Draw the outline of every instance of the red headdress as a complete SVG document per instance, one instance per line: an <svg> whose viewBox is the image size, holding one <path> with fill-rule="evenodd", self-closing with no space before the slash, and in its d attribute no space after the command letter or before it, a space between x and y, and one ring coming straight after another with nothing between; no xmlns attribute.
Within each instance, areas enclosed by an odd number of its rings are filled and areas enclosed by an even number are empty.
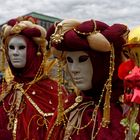
<svg viewBox="0 0 140 140"><path fill-rule="evenodd" d="M10 66L13 74L18 81L20 82L20 76L22 76L22 83L26 78L26 81L32 81L37 72L41 64L44 60L45 55L46 51L45 49L47 44L46 37L46 30L42 27L39 25L37 25L37 20L32 17L28 17L26 16L24 17L17 17L19 18L9 20L6 24L2 26L2 41L3 47L5 50L6 55ZM20 69L14 68L11 63L8 57L8 55L7 46L10 38L14 36L22 36L25 40L27 44L27 62L24 68ZM39 54L39 56L36 55Z"/></svg>

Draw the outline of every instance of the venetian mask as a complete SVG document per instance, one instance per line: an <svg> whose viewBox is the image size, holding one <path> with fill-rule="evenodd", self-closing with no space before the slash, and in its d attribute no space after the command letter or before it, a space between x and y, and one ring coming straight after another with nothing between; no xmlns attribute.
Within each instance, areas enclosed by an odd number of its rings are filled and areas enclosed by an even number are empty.
<svg viewBox="0 0 140 140"><path fill-rule="evenodd" d="M92 88L92 84L93 70L92 64L88 54L83 51L79 51L73 52L68 51L66 54L66 58L69 72L70 72L70 76L71 75L74 82L78 89L79 88L81 90L88 90Z"/></svg>
<svg viewBox="0 0 140 140"><path fill-rule="evenodd" d="M9 41L8 46L8 53L10 61L13 66L13 67L18 68L23 68L26 64L26 57L27 49L27 45L24 38L20 36L16 36L12 37Z"/></svg>

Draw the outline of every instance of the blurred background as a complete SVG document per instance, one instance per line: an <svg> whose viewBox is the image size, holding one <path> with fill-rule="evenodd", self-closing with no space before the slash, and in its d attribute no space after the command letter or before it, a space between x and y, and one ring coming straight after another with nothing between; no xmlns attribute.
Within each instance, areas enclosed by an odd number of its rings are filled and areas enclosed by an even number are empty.
<svg viewBox="0 0 140 140"><path fill-rule="evenodd" d="M115 1L111 0L0 0L0 24L2 24L8 20L14 17L22 15L25 15L32 12L35 12L46 15L62 19L69 18L74 18L82 20L88 19L92 19L101 20L109 24L118 23L120 23L127 24L130 28L136 26L140 24L139 16L140 10L140 4L139 0L119 0Z"/></svg>

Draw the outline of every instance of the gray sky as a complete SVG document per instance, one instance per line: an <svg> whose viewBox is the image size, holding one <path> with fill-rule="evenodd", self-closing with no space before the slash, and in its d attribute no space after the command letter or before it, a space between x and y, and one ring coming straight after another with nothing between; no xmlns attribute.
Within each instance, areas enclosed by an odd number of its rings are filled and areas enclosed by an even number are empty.
<svg viewBox="0 0 140 140"><path fill-rule="evenodd" d="M128 25L129 28L134 27L138 25L140 25L140 1L138 0L0 0L0 24L1 24L12 18L14 18L18 16L24 15L31 12L36 12L59 18L65 19L68 18L74 18L82 20L93 19L100 20L106 22L107 24L122 23Z"/></svg>

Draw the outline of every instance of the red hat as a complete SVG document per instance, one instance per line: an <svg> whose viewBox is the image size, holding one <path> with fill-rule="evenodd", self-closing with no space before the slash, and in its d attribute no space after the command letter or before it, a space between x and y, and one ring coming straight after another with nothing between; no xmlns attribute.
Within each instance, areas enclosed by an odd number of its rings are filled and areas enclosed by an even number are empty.
<svg viewBox="0 0 140 140"><path fill-rule="evenodd" d="M57 50L66 51L83 51L94 50L104 52L110 51L111 49L111 43L116 46L119 47L123 47L121 46L125 43L125 39L123 37L128 30L126 25L120 24L115 24L111 26L109 26L106 24L100 21L91 20L81 23L78 21L70 19L71 20L65 20L61 22L56 25L54 25L48 30L47 34L47 38L48 42L50 39L50 45Z"/></svg>
<svg viewBox="0 0 140 140"><path fill-rule="evenodd" d="M2 26L1 36L2 38L2 46L4 51L4 55L6 56L8 62L13 75L16 75L15 78L17 78L16 81L18 78L18 81L23 80L21 81L28 80L33 80L34 76L40 71L44 69L46 57L46 47L47 43L46 38L46 29L36 23L37 20L32 17L22 16L24 17L20 17L13 19L9 20L7 23ZM16 37L14 36L21 36L25 41L27 45L26 63L25 67L19 70L18 68L13 67L9 58L8 47L9 41L12 37ZM17 75L17 73L21 73L18 76ZM31 61L32 60L34 61Z"/></svg>
<svg viewBox="0 0 140 140"><path fill-rule="evenodd" d="M20 35L22 35L28 38L31 38L37 45L41 47L41 49L46 50L43 48L45 48L47 44L45 43L47 43L46 38L46 32L45 28L41 27L43 26L37 25L37 19L34 18L30 16L22 16L24 17L20 17L13 19L9 20L7 23L2 26L2 30L1 33L3 44L5 44L4 41L11 36Z"/></svg>
<svg viewBox="0 0 140 140"><path fill-rule="evenodd" d="M66 51L64 50L71 51L78 51L82 50L85 51L93 49L94 50L106 52L111 50L111 47L109 42L102 34L103 31L107 28L108 28L108 25L102 22L98 21L91 20L81 23L77 21L73 20L64 20L56 25L55 29L54 34L51 35L50 39L51 41L51 46L58 50ZM51 30L54 30L53 26L48 32L47 36L48 35L53 31L49 31ZM49 37L47 37L48 38L49 40Z"/></svg>

